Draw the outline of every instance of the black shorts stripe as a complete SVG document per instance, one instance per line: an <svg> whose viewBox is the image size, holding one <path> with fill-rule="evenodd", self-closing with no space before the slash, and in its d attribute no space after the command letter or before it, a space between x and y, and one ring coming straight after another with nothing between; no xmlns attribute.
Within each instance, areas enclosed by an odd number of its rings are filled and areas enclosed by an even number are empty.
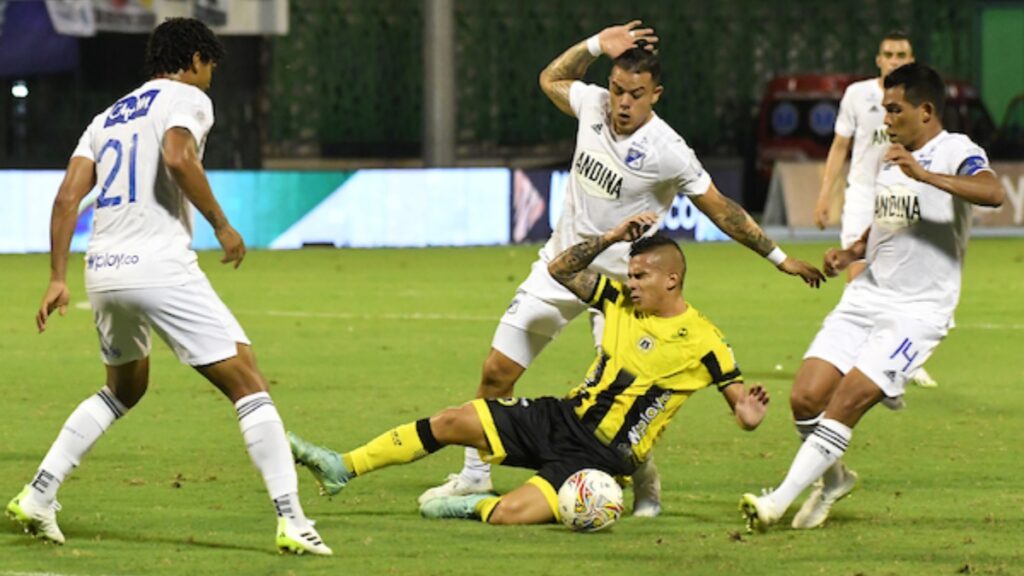
<svg viewBox="0 0 1024 576"><path fill-rule="evenodd" d="M419 438L424 448L429 454L437 451L443 447L433 434L430 426L430 422L428 418L424 418L416 421L416 430Z"/></svg>
<svg viewBox="0 0 1024 576"><path fill-rule="evenodd" d="M581 424L588 430L592 431L596 430L613 405L616 397L630 386L635 381L636 376L623 369L621 369L611 384L604 390L599 393L595 402L580 419Z"/></svg>

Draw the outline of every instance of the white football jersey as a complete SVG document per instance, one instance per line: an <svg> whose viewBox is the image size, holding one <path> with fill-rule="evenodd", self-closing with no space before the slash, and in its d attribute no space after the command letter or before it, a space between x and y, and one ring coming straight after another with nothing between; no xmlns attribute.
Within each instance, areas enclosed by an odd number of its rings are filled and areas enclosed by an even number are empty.
<svg viewBox="0 0 1024 576"><path fill-rule="evenodd" d="M838 114L833 131L838 135L853 139L851 163L847 183L853 187L873 189L876 175L889 142L884 122L885 110L882 104L884 94L878 78L873 78L854 83L848 86L841 100Z"/></svg>
<svg viewBox="0 0 1024 576"><path fill-rule="evenodd" d="M150 81L123 97L94 118L82 136L73 154L95 161L97 182L101 192L95 202L93 228L86 255L86 289L94 291L177 285L202 275L192 246L192 207L162 163L162 143L165 132L174 126L190 130L198 145L200 158L204 152L206 138L214 120L211 100L203 91L191 85L165 78Z"/></svg>
<svg viewBox="0 0 1024 576"><path fill-rule="evenodd" d="M656 114L630 136L618 137L611 131L608 89L576 81L570 88L570 104L579 122L575 151L561 216L550 239L541 250L540 256L546 263L574 244L612 229L628 217L644 211L657 212L661 221L667 213L677 193L693 196L704 194L711 186L711 179L683 138ZM600 253L590 268L623 280L627 272L629 244L619 243Z"/></svg>
<svg viewBox="0 0 1024 576"><path fill-rule="evenodd" d="M855 292L850 296L877 309L894 311L942 326L948 326L959 298L961 283L961 271L970 230L972 207L970 203L938 188L910 178L895 164L885 163L877 176L874 218L868 238L866 271L853 281L847 291ZM923 167L930 172L949 175L974 175L982 171L991 171L986 153L966 136L943 131L912 154Z"/></svg>

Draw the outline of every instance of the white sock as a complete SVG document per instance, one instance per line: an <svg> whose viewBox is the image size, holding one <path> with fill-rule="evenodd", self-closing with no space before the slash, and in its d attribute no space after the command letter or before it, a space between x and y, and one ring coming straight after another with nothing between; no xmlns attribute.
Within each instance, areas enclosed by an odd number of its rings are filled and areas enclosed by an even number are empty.
<svg viewBox="0 0 1024 576"><path fill-rule="evenodd" d="M298 488L296 471L282 421L268 393L260 392L243 397L236 402L235 407L239 417L239 424L249 455L263 477L265 485L279 515L302 525L307 522L297 496Z"/></svg>
<svg viewBox="0 0 1024 576"><path fill-rule="evenodd" d="M823 412L811 418L803 420L794 420L794 424L802 442L804 441L812 434L823 417L824 413Z"/></svg>
<svg viewBox="0 0 1024 576"><path fill-rule="evenodd" d="M62 429L41 463L35 477L30 484L33 489L29 494L39 505L48 506L56 499L56 495L61 483L79 464L95 443L110 426L128 410L105 386L96 394L88 398L78 405L65 422Z"/></svg>
<svg viewBox="0 0 1024 576"><path fill-rule="evenodd" d="M814 417L804 420L794 420L794 423L801 440L804 441L813 433L824 416L823 412ZM841 460L836 460L823 474L823 479L826 487L837 485L844 477L844 467Z"/></svg>
<svg viewBox="0 0 1024 576"><path fill-rule="evenodd" d="M813 433L802 445L792 463L786 478L771 494L771 498L777 506L784 510L798 497L800 493L818 478L845 453L853 430L840 422L826 418L821 421Z"/></svg>
<svg viewBox="0 0 1024 576"><path fill-rule="evenodd" d="M490 475L491 468L490 464L483 462L480 457L478 449L470 447L465 447L464 468L460 474L465 478L475 480L482 480L488 478Z"/></svg>

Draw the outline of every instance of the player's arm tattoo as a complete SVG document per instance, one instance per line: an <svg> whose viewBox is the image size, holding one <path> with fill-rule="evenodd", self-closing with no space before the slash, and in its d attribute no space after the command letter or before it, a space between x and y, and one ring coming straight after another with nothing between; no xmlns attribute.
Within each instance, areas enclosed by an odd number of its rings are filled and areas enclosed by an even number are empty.
<svg viewBox="0 0 1024 576"><path fill-rule="evenodd" d="M570 103L570 90L573 82L582 79L589 65L597 59L589 53L586 41L582 41L567 50L550 63L540 74L540 84L542 89L549 98L560 110L569 115L574 115Z"/></svg>
<svg viewBox="0 0 1024 576"><path fill-rule="evenodd" d="M571 291L582 300L587 301L594 295L600 276L595 272L587 268L599 254L612 244L602 236L598 236L584 241L575 245L564 251L548 264L548 269L553 278Z"/></svg>
<svg viewBox="0 0 1024 576"><path fill-rule="evenodd" d="M729 236L764 257L773 250L775 244L764 232L747 212L734 201L719 192L715 192L695 197L694 202L713 222Z"/></svg>

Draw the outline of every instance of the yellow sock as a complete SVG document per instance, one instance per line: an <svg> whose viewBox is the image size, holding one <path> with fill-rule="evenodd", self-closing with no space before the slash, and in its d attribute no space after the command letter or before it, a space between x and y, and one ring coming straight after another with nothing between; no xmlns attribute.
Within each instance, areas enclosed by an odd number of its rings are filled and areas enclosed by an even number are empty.
<svg viewBox="0 0 1024 576"><path fill-rule="evenodd" d="M428 435L429 433L429 423L426 419L419 421L399 426L377 437L361 447L343 455L344 462L347 468L356 475L361 475L371 471L392 465L408 463L417 460L438 449L440 445L429 451L425 446L424 441L437 443L431 434L429 438L420 438L425 426Z"/></svg>
<svg viewBox="0 0 1024 576"><path fill-rule="evenodd" d="M501 496L493 496L481 500L476 504L475 509L478 514L481 521L484 522L488 522L489 518L501 500Z"/></svg>

